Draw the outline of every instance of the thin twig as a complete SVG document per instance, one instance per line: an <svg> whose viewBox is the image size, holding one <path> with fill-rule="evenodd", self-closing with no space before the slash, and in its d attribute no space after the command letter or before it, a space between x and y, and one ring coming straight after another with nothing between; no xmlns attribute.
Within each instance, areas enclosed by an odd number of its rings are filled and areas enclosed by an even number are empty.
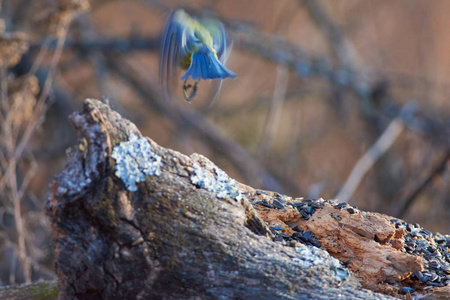
<svg viewBox="0 0 450 300"><path fill-rule="evenodd" d="M57 63L58 63L64 48L64 43L66 39L69 23L65 23L64 26L64 30L58 38L57 47L53 56L50 63L49 72L44 84L42 92L36 105L36 107L33 113L32 120L36 120L35 122L31 122L30 126L27 127L22 138L19 143L16 149L15 154L16 157L20 157L22 154L30 139L31 135L40 124L42 123L46 108L46 100L49 94L52 83L54 78L54 74L56 70Z"/></svg>
<svg viewBox="0 0 450 300"><path fill-rule="evenodd" d="M372 168L375 163L392 145L404 129L405 127L403 120L404 120L403 116L412 109L408 103L403 107L399 116L393 120L391 122L387 128L374 144L357 162L345 183L335 198L342 202L348 202L353 195L359 185L367 172Z"/></svg>
<svg viewBox="0 0 450 300"><path fill-rule="evenodd" d="M282 112L283 102L285 98L288 84L288 68L282 64L277 67L277 74L275 87L266 123L264 132L259 148L257 155L258 159L261 163L265 160L266 156L271 144L276 130L278 126L281 113Z"/></svg>
<svg viewBox="0 0 450 300"><path fill-rule="evenodd" d="M27 171L23 179L18 192L18 197L19 199L23 199L25 192L26 192L29 185L35 174L38 167L38 166L33 156L30 160L30 162L31 166L27 169Z"/></svg>
<svg viewBox="0 0 450 300"><path fill-rule="evenodd" d="M8 168L11 172L6 172L6 174L3 178L8 188L9 196L8 198L11 200L13 207L14 218L16 225L18 249L17 255L18 255L24 275L25 282L31 282L31 272L26 251L25 238L25 229L22 217L21 206L17 183L18 180L16 171L17 167L17 159L13 154L16 143L10 129L12 123L8 122L5 122L4 127L5 125L4 137L6 144L7 152L9 157L8 162ZM11 119L12 112L7 117L7 121ZM15 275L11 279L15 280Z"/></svg>
<svg viewBox="0 0 450 300"><path fill-rule="evenodd" d="M3 123L5 119L5 115L9 110L9 102L7 98L8 85L7 74L7 68L6 64L0 67L0 89L1 87L0 96L0 102L1 100L0 107L0 121Z"/></svg>
<svg viewBox="0 0 450 300"><path fill-rule="evenodd" d="M104 39L106 38L98 39L87 39L77 41L71 40L67 40L64 46L64 50L70 50L79 51L82 53L92 53L98 51L104 51L115 50L119 51L123 53L134 51L140 51L157 50L159 49L161 37L157 35L157 37L142 38L120 39ZM43 42L37 43L30 45L30 51L36 51L45 45L45 41ZM55 49L58 47L50 43L48 46L49 49Z"/></svg>
<svg viewBox="0 0 450 300"><path fill-rule="evenodd" d="M29 72L28 72L27 76L31 76L35 74L39 68L49 48L52 38L50 37L51 36L47 37L41 45L40 45L38 54L33 62L32 67L31 67Z"/></svg>
<svg viewBox="0 0 450 300"><path fill-rule="evenodd" d="M331 43L331 47L342 66L343 67L350 70L354 68L354 60L357 56L356 51L342 33L340 27L336 23L332 21L330 17L325 10L321 5L319 1L315 0L305 0L305 5L313 19L325 33L328 37Z"/></svg>
<svg viewBox="0 0 450 300"><path fill-rule="evenodd" d="M447 165L450 161L450 149L447 149L442 157L435 165L435 166L423 180L402 200L395 210L393 215L399 218L403 218L407 212L409 208L417 198L417 197L432 181L434 177L443 173L447 169Z"/></svg>
<svg viewBox="0 0 450 300"><path fill-rule="evenodd" d="M37 102L29 123L24 132L14 151L13 155L17 160L22 156L23 152L28 144L32 135L35 131L37 127L41 124L45 115L46 107L46 102L51 86L54 76L55 69L58 62L60 58L64 48L63 46L67 35L68 25L70 24L66 24L64 32L58 37L57 47L51 61L47 77L44 83L43 89ZM15 169L15 164L10 164L5 172L5 177L9 176ZM0 187L2 187L4 183L4 177L0 182Z"/></svg>
<svg viewBox="0 0 450 300"><path fill-rule="evenodd" d="M18 241L18 255L24 275L25 282L30 284L31 280L31 270L28 256L26 251L25 238L26 233L21 210L21 200L19 197L17 190L17 184L16 172L12 172L10 181L11 195L13 201L14 211L14 217L16 224L17 235Z"/></svg>

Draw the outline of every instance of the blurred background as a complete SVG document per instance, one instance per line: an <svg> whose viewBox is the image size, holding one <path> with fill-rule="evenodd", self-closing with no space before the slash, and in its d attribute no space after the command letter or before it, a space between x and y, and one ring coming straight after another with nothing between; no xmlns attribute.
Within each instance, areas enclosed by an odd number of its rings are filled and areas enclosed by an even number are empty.
<svg viewBox="0 0 450 300"><path fill-rule="evenodd" d="M143 134L161 145L189 155L194 152L203 154L237 180L257 188L272 190L295 197L339 199L365 210L389 214L421 225L432 232L450 233L450 32L450 2L409 0L377 1L236 0L162 1L12 0L1 2L0 38L0 285L54 278L50 226L45 214L45 202L52 177L64 168L66 149L77 145L77 138L68 120L69 114L80 109L85 98L105 99L116 110L136 124ZM220 95L211 108L207 109L212 93L211 82L201 81L198 96L189 104L183 98L180 84L170 101L163 100L159 83L159 45L165 22L171 9L180 7L199 15L206 13L218 17L225 25L234 46L226 66L239 77L224 80Z"/></svg>

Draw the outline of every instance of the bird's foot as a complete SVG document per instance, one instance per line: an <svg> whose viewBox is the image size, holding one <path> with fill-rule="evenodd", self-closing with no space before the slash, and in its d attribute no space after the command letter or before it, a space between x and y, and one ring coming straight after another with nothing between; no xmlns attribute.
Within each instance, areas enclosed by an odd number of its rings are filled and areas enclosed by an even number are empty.
<svg viewBox="0 0 450 300"><path fill-rule="evenodd" d="M186 101L190 103L190 99L191 100L197 95L198 91L199 80L195 82L193 86L191 84L187 84L187 80L186 79L183 85L183 90L184 96ZM192 90L189 92L190 88Z"/></svg>

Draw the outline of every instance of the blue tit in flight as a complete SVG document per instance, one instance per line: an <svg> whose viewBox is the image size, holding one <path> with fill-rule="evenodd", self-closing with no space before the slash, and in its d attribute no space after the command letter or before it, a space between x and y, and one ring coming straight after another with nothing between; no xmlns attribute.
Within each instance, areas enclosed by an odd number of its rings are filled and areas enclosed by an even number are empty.
<svg viewBox="0 0 450 300"><path fill-rule="evenodd" d="M220 89L222 80L229 77L236 78L236 75L224 66L228 56L227 40L224 25L216 19L210 18L197 18L189 16L184 10L180 9L171 13L166 24L162 39L160 66L160 80L162 85L167 89L169 80L173 80L176 67L187 71L181 76L180 80L184 80L183 89L184 97L188 102L196 96L200 79L207 80L219 80L214 98L216 98ZM186 83L190 76L194 82L194 86Z"/></svg>

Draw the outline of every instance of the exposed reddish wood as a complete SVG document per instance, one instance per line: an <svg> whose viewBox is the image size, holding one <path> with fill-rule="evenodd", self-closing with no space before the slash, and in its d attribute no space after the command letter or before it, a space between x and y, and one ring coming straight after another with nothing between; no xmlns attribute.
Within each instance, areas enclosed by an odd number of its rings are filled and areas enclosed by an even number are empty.
<svg viewBox="0 0 450 300"><path fill-rule="evenodd" d="M323 247L336 258L347 265L361 280L361 284L368 288L385 291L387 287L381 283L403 280L413 272L423 270L422 258L399 251L400 238L405 234L400 230L396 230L382 214L366 212L351 214L347 211L333 208L330 204L325 203L323 208L316 211L309 220L303 219L298 211L288 206L283 210L272 209L259 205L254 205L262 219L270 224L284 225L283 233L290 235L294 232L290 229L296 225L305 230L312 231L316 237L320 238Z"/></svg>

